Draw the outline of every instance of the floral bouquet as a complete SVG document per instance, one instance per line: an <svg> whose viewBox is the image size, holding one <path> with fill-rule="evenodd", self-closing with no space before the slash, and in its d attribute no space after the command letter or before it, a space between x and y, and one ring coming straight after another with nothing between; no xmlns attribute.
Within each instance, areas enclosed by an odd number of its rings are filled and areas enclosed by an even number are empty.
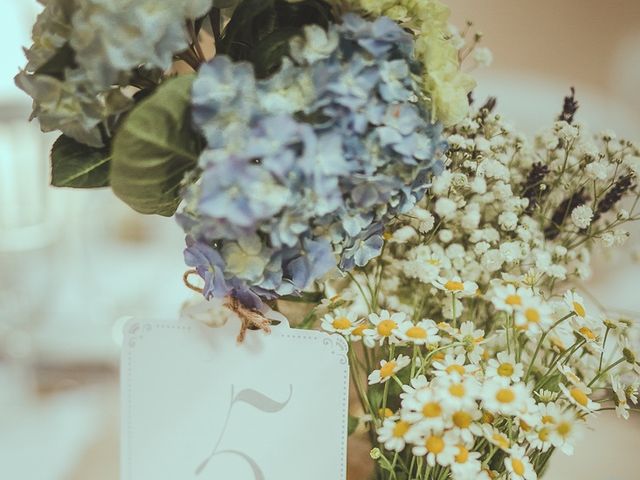
<svg viewBox="0 0 640 480"><path fill-rule="evenodd" d="M492 56L469 26L461 33L448 24L448 9L437 0L48 0L35 25L26 67L16 76L16 84L34 98L33 116L45 131L62 131L51 152L52 185L79 188L111 187L116 195L140 213L175 216L186 235L186 284L209 299L222 297L249 327L269 328L268 314L296 301L299 328L319 327L347 338L354 393L349 431L370 441L376 479L533 479L542 474L556 448L569 455L582 427L596 412L611 409L626 419L637 401L640 372L635 323L599 305L580 283L589 276L591 251L620 246L629 236L620 226L638 218L639 146L609 133L592 135L574 119L578 106L572 91L554 124L530 143L497 116L495 98L476 108L472 97L473 81L460 64L486 65ZM201 277L201 287L190 283L190 274Z"/></svg>

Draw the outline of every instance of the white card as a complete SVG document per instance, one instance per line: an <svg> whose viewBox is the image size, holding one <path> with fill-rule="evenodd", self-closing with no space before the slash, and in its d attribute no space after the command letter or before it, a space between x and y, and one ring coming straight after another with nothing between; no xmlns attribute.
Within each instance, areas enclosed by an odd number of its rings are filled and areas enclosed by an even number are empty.
<svg viewBox="0 0 640 480"><path fill-rule="evenodd" d="M239 320L232 318L222 327L212 328L195 321L168 322L132 321L126 326L121 369L122 401L122 433L121 480L345 480L349 373L346 343L342 337L315 331L292 329L284 322L274 328L269 336L260 331L249 331L243 344L238 345L236 339L240 326Z"/></svg>

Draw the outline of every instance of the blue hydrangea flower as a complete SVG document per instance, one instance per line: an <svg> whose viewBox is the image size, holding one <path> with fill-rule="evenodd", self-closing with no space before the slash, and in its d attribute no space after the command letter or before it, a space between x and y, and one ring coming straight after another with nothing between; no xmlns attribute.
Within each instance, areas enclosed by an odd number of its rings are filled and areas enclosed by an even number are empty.
<svg viewBox="0 0 640 480"><path fill-rule="evenodd" d="M382 252L384 227L394 216L406 212L424 195L432 174L440 170L441 125L431 123L428 106L422 104L414 74L419 74L419 65L413 60L413 37L385 16L371 22L350 13L326 31L314 25L306 28L305 35L291 42L291 58L284 61L281 70L269 79L257 80L249 63L233 63L228 57L217 57L201 69L192 91L193 121L206 137L207 145L199 160L200 178L184 190L184 207L177 217L188 236L185 258L206 281L205 296L232 295L251 308L260 308L262 300L300 293L337 266L342 271L364 266Z"/></svg>

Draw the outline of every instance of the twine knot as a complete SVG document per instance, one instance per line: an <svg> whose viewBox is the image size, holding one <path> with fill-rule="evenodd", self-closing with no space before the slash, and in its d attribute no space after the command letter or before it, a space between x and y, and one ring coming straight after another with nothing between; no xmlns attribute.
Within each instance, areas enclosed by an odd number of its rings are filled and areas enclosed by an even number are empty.
<svg viewBox="0 0 640 480"><path fill-rule="evenodd" d="M245 340L247 329L259 329L267 334L271 333L271 323L269 319L264 316L264 314L257 310L248 308L242 305L237 298L230 295L225 298L224 306L236 314L241 319L241 328L236 340L240 345ZM204 289L193 284L189 280L190 275L199 275L196 269L186 271L183 276L183 280L185 285L192 290L197 292L203 295Z"/></svg>

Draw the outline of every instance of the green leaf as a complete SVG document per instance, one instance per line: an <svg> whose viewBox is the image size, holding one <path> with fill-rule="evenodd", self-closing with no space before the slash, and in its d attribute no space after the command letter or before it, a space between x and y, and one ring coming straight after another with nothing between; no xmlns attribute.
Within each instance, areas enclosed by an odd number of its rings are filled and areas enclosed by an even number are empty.
<svg viewBox="0 0 640 480"><path fill-rule="evenodd" d="M359 418L351 415L349 415L348 418L348 436L349 436L354 433L357 428L359 424L360 420Z"/></svg>
<svg viewBox="0 0 640 480"><path fill-rule="evenodd" d="M99 149L82 144L62 134L53 145L51 152L51 185L58 187L87 188L96 188L109 186L109 170L111 157L108 149Z"/></svg>
<svg viewBox="0 0 640 480"><path fill-rule="evenodd" d="M274 0L242 0L236 8L230 20L225 28L222 40L219 46L219 52L228 55L236 61L244 60L248 60L251 54L252 48L254 48L261 38L273 31L275 23L274 18Z"/></svg>
<svg viewBox="0 0 640 480"><path fill-rule="evenodd" d="M161 85L154 93L140 102L130 113L117 132L113 145L113 156L110 179L114 193L127 204L140 213L170 216L174 214L180 201L179 193L181 182L185 174L196 167L198 156L202 149L202 138L191 128L190 113L190 91L195 75L183 75L170 80Z"/></svg>
<svg viewBox="0 0 640 480"><path fill-rule="evenodd" d="M312 24L317 24L327 28L333 17L331 5L322 0L304 0L293 3L283 0L243 0L239 4L225 29L224 34L219 46L219 53L226 54L236 61L249 61L255 66L257 77L262 78L269 76L280 66L282 57L289 53L289 41L293 36L301 34L304 26Z"/></svg>
<svg viewBox="0 0 640 480"><path fill-rule="evenodd" d="M282 28L271 33L264 38L255 48L252 52L250 59L255 68L256 76L263 78L273 74L280 66L284 56L289 54L290 49L289 45L290 39L301 31L297 28Z"/></svg>

